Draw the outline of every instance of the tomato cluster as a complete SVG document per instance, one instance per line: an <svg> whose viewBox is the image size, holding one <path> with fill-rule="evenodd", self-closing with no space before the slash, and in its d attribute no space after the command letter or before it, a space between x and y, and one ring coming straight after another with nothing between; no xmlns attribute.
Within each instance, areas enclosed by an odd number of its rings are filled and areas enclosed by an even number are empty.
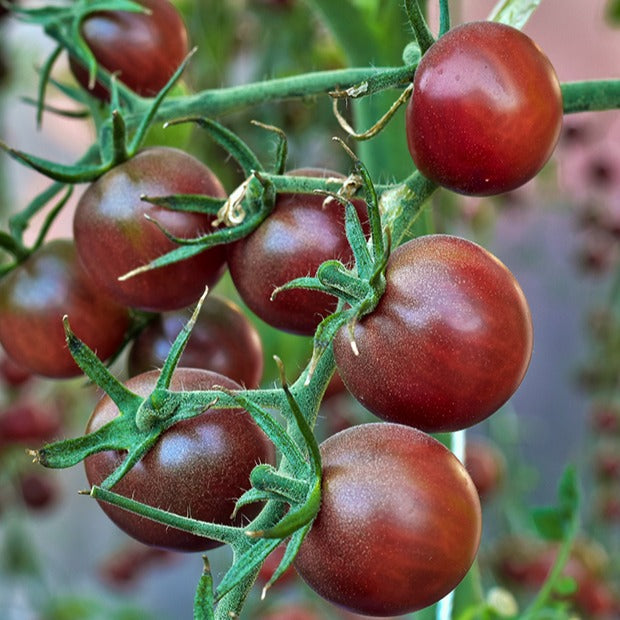
<svg viewBox="0 0 620 620"><path fill-rule="evenodd" d="M367 265L355 264L365 240L375 253L366 201L353 198L347 221L342 203L312 193L278 192L264 221L241 239L214 246L157 269L146 267L155 260L223 224L213 213L163 206L165 196L184 195L227 199L227 191L206 164L179 149L158 146L144 149L106 172L87 187L76 206L72 240L45 242L0 283L0 341L10 356L33 372L60 379L81 373L66 346L62 316L67 315L73 332L104 361L112 357L131 334L126 389L146 400L153 394L174 343L189 319L187 308L218 283L227 268L240 298L261 320L282 331L311 336L326 317L342 316L360 301L344 286L339 304L338 286L279 289L296 278L312 277L327 260L376 297L374 308L340 324L332 341L337 381L383 422L357 425L332 435L321 444L322 503L294 562L298 573L319 595L353 613L387 616L414 612L439 601L459 584L475 561L481 534L481 499L502 476L488 482L488 460L481 463L478 490L463 464L442 444L426 433L459 431L479 423L499 409L517 390L526 372L532 351L532 320L526 299L514 276L495 256L471 241L447 234L422 235L367 261L383 266L380 274L364 279ZM417 68L407 118L407 140L416 166L428 179L465 194L493 194L513 189L535 176L551 154L560 131L562 104L557 78L546 58L530 39L510 27L485 22L466 25L448 32L427 51ZM232 514L237 500L250 487L251 473L258 464L277 464L272 444L247 411L210 405L199 414L164 428L151 449L114 485L111 491L167 512L207 522L241 527L258 515L265 499L284 500L274 492ZM103 11L86 16L80 32L99 64L141 97L152 97L164 86L187 54L187 32L178 14L166 0L138 0L145 12ZM221 390L227 394L261 386L264 352L256 328L235 304L209 293L167 388L172 392ZM143 544L180 551L204 551L222 543L159 523L104 501L99 505L117 526ZM84 458L89 485L99 486L121 466L128 453L106 447ZM94 436L127 413L107 394L97 404L85 430ZM76 78L95 97L107 101L111 93L100 83L89 85L86 69L73 57L69 60ZM344 181L341 174L327 170L297 169L290 175ZM350 212L357 212L360 242L355 253ZM23 486L36 498L33 484Z"/></svg>

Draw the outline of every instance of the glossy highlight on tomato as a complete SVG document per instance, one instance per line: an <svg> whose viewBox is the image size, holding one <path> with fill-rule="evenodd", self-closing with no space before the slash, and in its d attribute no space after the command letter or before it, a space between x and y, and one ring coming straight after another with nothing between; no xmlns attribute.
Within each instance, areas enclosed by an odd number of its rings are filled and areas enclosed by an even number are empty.
<svg viewBox="0 0 620 620"><path fill-rule="evenodd" d="M471 195L490 195L510 191L522 185L536 175L550 157L560 136L563 112L560 85L552 65L537 45L527 36L515 28L496 22L470 22L450 30L431 46L422 59L415 73L413 93L406 112L406 126L408 145L414 162L422 174L439 184L459 193Z"/></svg>
<svg viewBox="0 0 620 620"><path fill-rule="evenodd" d="M321 292L300 289L281 291L272 301L271 296L275 289L296 278L315 275L317 268L326 260L339 259L345 264L352 263L353 255L345 235L344 220L344 207L335 200L325 204L325 197L314 194L296 194L284 193L277 196L274 210L260 227L248 236L228 246L227 257L228 265L234 284L242 299L255 314L267 323L281 330L302 335L312 335L320 321L336 309L337 299ZM345 178L337 173L323 170L303 169L292 171L288 174L305 177L326 177ZM354 203L363 222L367 220L364 203L358 199Z"/></svg>
<svg viewBox="0 0 620 620"><path fill-rule="evenodd" d="M135 0L149 12L102 11L89 14L81 23L81 34L100 66L110 72L118 75L119 80L139 95L152 98L164 87L187 55L189 51L187 30L180 14L168 0ZM70 56L70 68L79 83L87 90L89 85L88 71L74 58ZM90 91L96 97L103 100L109 100L109 91L98 81Z"/></svg>
<svg viewBox="0 0 620 620"><path fill-rule="evenodd" d="M121 306L96 286L82 268L72 241L61 239L51 241L42 246L0 281L0 341L8 355L31 372L52 378L67 378L83 374L67 349L62 318L67 314L73 332L104 360L116 352L123 340L129 321L127 309Z"/></svg>
<svg viewBox="0 0 620 620"><path fill-rule="evenodd" d="M247 388L257 388L261 380L263 369L263 350L261 340L257 330L237 305L228 300L213 294L209 294L203 304L184 351L179 361L179 366L207 369L226 376ZM132 344L128 358L128 367L130 376L134 376L150 370L162 367L175 339L189 319L189 311L178 311L158 315L137 337Z"/></svg>
<svg viewBox="0 0 620 620"><path fill-rule="evenodd" d="M470 241L450 235L429 235L414 239L397 248L389 258L386 271L386 290L374 311L359 321L354 332L359 355L355 355L350 344L348 328L341 328L333 342L337 367L347 388L365 407L384 420L405 424L430 432L453 431L469 427L491 415L512 396L522 381L530 361L533 344L532 321L527 301L517 281L504 264L482 247Z"/></svg>
<svg viewBox="0 0 620 620"><path fill-rule="evenodd" d="M213 216L167 209L140 199L144 195L152 197L180 194L199 194L224 198L226 194L219 180L204 164L185 152L168 147L153 147L141 151L133 158L109 171L88 187L79 200L74 217L74 237L79 256L86 270L94 282L120 303L127 306L157 312L172 310L186 307L198 299L207 286L212 287L220 278L225 268L225 250L219 246L204 251L186 260L140 274L125 281L119 281L119 277L178 247L154 223L147 220L145 214L156 220L173 235L184 238L193 238L212 229Z"/></svg>
<svg viewBox="0 0 620 620"><path fill-rule="evenodd" d="M239 409L223 409L211 408L196 417L179 422L162 433L154 447L111 489L115 492L156 507L200 520L238 526L255 516L262 507L257 503L242 508L233 522L230 518L237 498L250 487L250 471L259 463L272 463L274 458L272 445L247 412ZM114 523L132 537L145 544L181 551L198 551L215 548L222 543L160 524L101 501L100 506ZM200 369L178 368L173 375L170 390L208 390L217 385L232 390L241 389L237 383L219 374ZM91 485L98 485L110 475L122 461L123 454L116 451L106 451L89 456L84 462L88 480ZM93 432L117 416L118 408L106 395L96 406L87 425L87 433ZM142 396L150 394L158 379L159 371L151 371L128 380L125 385L132 391Z"/></svg>
<svg viewBox="0 0 620 620"><path fill-rule="evenodd" d="M356 426L334 435L320 445L323 471L321 508L295 559L295 568L311 588L328 601L357 613L382 616L410 613L435 603L457 586L469 569L477 553L481 532L481 511L477 492L463 466L451 452L436 440L416 429L388 422Z"/></svg>

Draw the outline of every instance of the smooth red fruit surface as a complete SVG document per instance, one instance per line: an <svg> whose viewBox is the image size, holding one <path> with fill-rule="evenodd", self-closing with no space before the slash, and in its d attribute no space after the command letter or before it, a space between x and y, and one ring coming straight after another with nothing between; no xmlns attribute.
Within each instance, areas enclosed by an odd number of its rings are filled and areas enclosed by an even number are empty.
<svg viewBox="0 0 620 620"><path fill-rule="evenodd" d="M139 95L150 97L155 96L166 84L188 54L188 35L181 16L172 4L166 0L135 0L149 12L109 11L96 12L87 16L82 23L81 34L100 66L109 72L118 74L119 80ZM88 90L89 72L74 58L70 58L70 67L78 82ZM90 92L99 99L109 100L109 91L98 81Z"/></svg>
<svg viewBox="0 0 620 620"><path fill-rule="evenodd" d="M273 446L247 413L239 409L219 409L213 408L196 417L177 423L162 434L153 448L111 489L115 492L156 507L204 521L235 525L240 525L258 514L261 506L253 504L240 510L233 522L230 517L238 497L250 487L249 474L256 464L273 462ZM117 526L141 543L181 551L200 551L217 547L221 543L160 524L101 501L101 508ZM237 383L219 374L199 369L178 368L173 376L170 390L209 390L215 385L234 390L241 388ZM84 461L88 482L97 486L121 464L124 455L116 450L91 455ZM87 425L87 433L93 432L117 416L118 409L107 395L96 406ZM128 380L126 386L135 393L146 397L154 389L159 371L151 371Z"/></svg>
<svg viewBox="0 0 620 620"><path fill-rule="evenodd" d="M416 429L390 423L377 423L353 427L331 437L321 444L323 472L321 508L295 560L295 568L312 589L325 599L356 613L385 616L409 613L433 604L453 589L467 573L477 553L481 532L481 509L476 489L463 466L451 452L436 440Z"/></svg>
<svg viewBox="0 0 620 620"><path fill-rule="evenodd" d="M60 413L56 407L45 406L40 403L12 403L0 411L0 447L13 444L41 444L57 438L62 428L63 423Z"/></svg>
<svg viewBox="0 0 620 620"><path fill-rule="evenodd" d="M517 29L495 22L472 22L452 29L431 46L422 59L415 73L413 93L406 112L406 126L408 145L415 164L426 177L456 192L471 195L492 195L515 189L534 177L551 155L560 135L563 111L560 84L550 61L532 40Z"/></svg>
<svg viewBox="0 0 620 620"><path fill-rule="evenodd" d="M115 299L126 306L159 312L184 308L198 299L207 286L212 287L221 276L225 268L225 250L220 247L212 248L186 260L140 274L125 281L118 281L119 277L178 247L154 223L147 220L145 214L154 219L173 235L184 238L192 238L212 230L213 216L171 210L141 200L141 196L159 197L177 194L199 194L220 197L226 197L224 189L213 173L200 161L180 150L162 147L153 147L142 151L128 161L112 169L88 187L77 205L74 220L74 235L79 256L93 281Z"/></svg>
<svg viewBox="0 0 620 620"><path fill-rule="evenodd" d="M179 366L201 368L217 372L248 388L257 388L260 382L263 370L263 352L261 340L257 331L238 306L226 299L210 294L204 302L197 320L192 330L190 338L180 359ZM138 336L134 341L128 357L129 375L134 376L146 371L162 367L173 342L191 316L186 310L162 314L155 318Z"/></svg>
<svg viewBox="0 0 620 620"><path fill-rule="evenodd" d="M464 239L448 235L429 235L412 240L397 248L390 256L386 271L387 288L374 311L359 321L355 329L355 340L360 354L353 354L346 326L338 332L334 341L334 351L337 367L347 388L363 405L382 419L412 426L430 432L459 430L476 424L496 411L517 389L528 367L533 341L531 317L527 302L515 278L503 263L479 245Z"/></svg>
<svg viewBox="0 0 620 620"><path fill-rule="evenodd" d="M278 195L273 211L262 225L247 237L228 246L227 260L230 272L236 288L243 300L255 314L267 323L281 330L302 335L312 335L320 321L336 309L337 299L322 292L299 289L281 292L271 301L271 295L276 288L299 277L314 276L321 263L331 259L340 259L345 265L353 262L353 255L345 235L344 218L344 207L335 200L325 204L325 197L314 194L285 194ZM305 169L290 172L291 175L311 177L329 177L344 178L340 174L322 170ZM364 203L356 199L354 203L363 222L367 220Z"/></svg>
<svg viewBox="0 0 620 620"><path fill-rule="evenodd" d="M127 310L107 296L90 278L84 271L77 257L74 243L68 240L53 240L37 250L26 260L0 281L0 341L7 354L18 363L35 373L54 378L65 378L79 375L83 372L76 365L67 348L62 320L64 315L68 316L72 331L104 360L111 356L120 346L129 323L129 316Z"/></svg>

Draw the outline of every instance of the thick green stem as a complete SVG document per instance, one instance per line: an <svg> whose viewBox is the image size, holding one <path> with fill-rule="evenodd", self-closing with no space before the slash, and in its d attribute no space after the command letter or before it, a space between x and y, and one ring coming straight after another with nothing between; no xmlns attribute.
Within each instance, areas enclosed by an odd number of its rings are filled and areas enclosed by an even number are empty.
<svg viewBox="0 0 620 620"><path fill-rule="evenodd" d="M610 80L597 80L563 83L561 86L563 98L563 103L564 113L567 114L588 111L600 111L620 108L620 80L608 79Z"/></svg>

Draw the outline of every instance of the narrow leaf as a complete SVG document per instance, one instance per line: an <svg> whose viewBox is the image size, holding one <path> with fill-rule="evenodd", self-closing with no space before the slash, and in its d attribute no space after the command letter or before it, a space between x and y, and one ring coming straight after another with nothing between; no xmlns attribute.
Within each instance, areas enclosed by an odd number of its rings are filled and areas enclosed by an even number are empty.
<svg viewBox="0 0 620 620"><path fill-rule="evenodd" d="M488 19L509 25L518 29L524 28L523 27L540 4L542 0L500 0L491 11Z"/></svg>

